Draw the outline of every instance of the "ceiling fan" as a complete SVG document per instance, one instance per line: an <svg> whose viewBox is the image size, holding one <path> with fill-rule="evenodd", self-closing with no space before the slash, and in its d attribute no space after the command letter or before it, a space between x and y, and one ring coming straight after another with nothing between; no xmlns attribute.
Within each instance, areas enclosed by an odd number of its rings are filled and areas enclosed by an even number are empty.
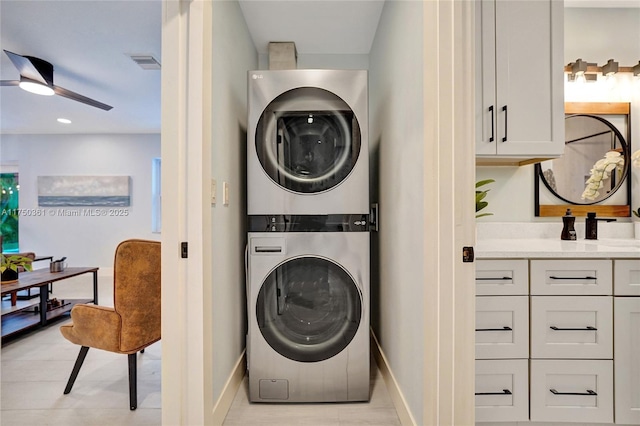
<svg viewBox="0 0 640 426"><path fill-rule="evenodd" d="M113 107L97 101L53 84L53 64L39 58L28 56L24 56L5 50L4 51L11 61L18 70L20 75L20 80L0 80L0 86L18 86L30 92L42 95L59 95L95 107L108 111Z"/></svg>

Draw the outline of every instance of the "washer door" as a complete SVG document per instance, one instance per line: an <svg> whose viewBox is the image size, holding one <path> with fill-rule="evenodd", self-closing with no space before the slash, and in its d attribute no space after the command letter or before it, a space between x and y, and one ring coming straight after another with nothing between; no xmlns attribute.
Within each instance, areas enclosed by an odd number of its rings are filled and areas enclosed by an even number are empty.
<svg viewBox="0 0 640 426"><path fill-rule="evenodd" d="M285 92L272 101L264 110L258 122L256 130L256 149L258 158L265 172L277 184L283 188L298 193L311 194L329 190L340 184L350 173L356 164L360 150L361 140L360 127L354 113L346 103L335 94L319 88L303 87Z"/></svg>
<svg viewBox="0 0 640 426"><path fill-rule="evenodd" d="M317 362L333 357L347 347L356 334L361 319L362 303L360 293L354 281L342 267L326 259L317 257L300 257L282 263L268 275L258 294L256 310L258 324L262 334L269 345L280 354L292 360L303 362Z"/></svg>

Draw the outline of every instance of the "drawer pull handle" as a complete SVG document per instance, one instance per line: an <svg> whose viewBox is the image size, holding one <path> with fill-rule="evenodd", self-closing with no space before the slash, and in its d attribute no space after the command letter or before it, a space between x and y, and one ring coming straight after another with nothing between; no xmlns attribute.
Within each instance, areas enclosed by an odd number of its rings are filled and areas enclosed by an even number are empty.
<svg viewBox="0 0 640 426"><path fill-rule="evenodd" d="M596 277L591 276L581 277L563 277L551 276L548 278L556 280L595 280L598 278Z"/></svg>
<svg viewBox="0 0 640 426"><path fill-rule="evenodd" d="M491 136L489 140L489 142L493 142L494 140L494 107L492 104L489 108L489 110L491 113Z"/></svg>
<svg viewBox="0 0 640 426"><path fill-rule="evenodd" d="M595 396L599 395L594 391L587 388L586 393L574 392L558 392L558 391L554 389L550 389L550 392L554 394L555 395L568 395L589 396Z"/></svg>
<svg viewBox="0 0 640 426"><path fill-rule="evenodd" d="M478 277L477 276L476 281L485 280L512 280L512 277L499 277L495 278L489 277Z"/></svg>
<svg viewBox="0 0 640 426"><path fill-rule="evenodd" d="M513 329L511 327L505 326L501 328L487 328L475 329L475 331L513 331Z"/></svg>
<svg viewBox="0 0 640 426"><path fill-rule="evenodd" d="M597 331L596 327L589 326L582 328L562 328L554 326L550 326L551 329L555 331Z"/></svg>
<svg viewBox="0 0 640 426"><path fill-rule="evenodd" d="M507 389L503 389L503 391L501 392L476 392L475 395L512 395L512 393L511 391Z"/></svg>

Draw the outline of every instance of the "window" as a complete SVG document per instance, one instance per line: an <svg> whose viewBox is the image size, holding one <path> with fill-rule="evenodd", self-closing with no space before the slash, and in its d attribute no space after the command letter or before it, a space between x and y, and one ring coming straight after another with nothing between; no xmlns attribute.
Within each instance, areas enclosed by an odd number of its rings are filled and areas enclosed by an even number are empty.
<svg viewBox="0 0 640 426"><path fill-rule="evenodd" d="M19 186L18 173L0 173L0 184L1 188L0 197L0 231L2 235L2 252L17 252L19 248Z"/></svg>

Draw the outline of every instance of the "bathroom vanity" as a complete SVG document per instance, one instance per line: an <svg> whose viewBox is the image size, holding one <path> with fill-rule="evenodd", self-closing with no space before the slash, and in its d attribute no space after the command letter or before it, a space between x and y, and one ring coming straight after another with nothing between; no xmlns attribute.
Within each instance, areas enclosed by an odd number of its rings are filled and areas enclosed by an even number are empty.
<svg viewBox="0 0 640 426"><path fill-rule="evenodd" d="M529 422L537 424L565 422L600 424L640 424L640 244L626 228L630 223L608 227L603 239L585 241L582 234L577 241L560 241L561 224L524 224L528 230L519 229L520 238L486 238L493 231L480 228L477 245L476 284L476 423ZM501 231L518 235L517 226L499 224ZM552 239L556 227L558 235Z"/></svg>

